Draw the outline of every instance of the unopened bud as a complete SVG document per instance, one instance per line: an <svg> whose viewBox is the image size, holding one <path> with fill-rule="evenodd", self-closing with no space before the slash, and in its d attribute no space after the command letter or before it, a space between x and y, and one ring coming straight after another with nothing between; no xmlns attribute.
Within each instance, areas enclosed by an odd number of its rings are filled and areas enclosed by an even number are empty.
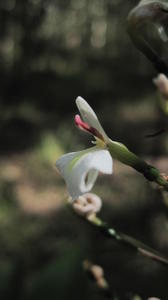
<svg viewBox="0 0 168 300"><path fill-rule="evenodd" d="M97 284L100 289L107 289L108 287L107 281L102 277L103 278L101 278L97 280Z"/></svg>
<svg viewBox="0 0 168 300"><path fill-rule="evenodd" d="M153 81L154 83L157 87L159 91L163 97L163 98L168 99L168 78L163 74L159 74Z"/></svg>
<svg viewBox="0 0 168 300"><path fill-rule="evenodd" d="M92 264L90 261L86 260L83 262L83 266L86 271L89 271L95 280L98 287L102 289L106 289L108 288L108 284L105 278L104 277L104 272L102 267L101 266Z"/></svg>
<svg viewBox="0 0 168 300"><path fill-rule="evenodd" d="M82 120L80 116L81 115L75 115L75 123L78 128L91 134L101 140L104 141L104 138L102 134L95 128L91 126L87 123Z"/></svg>
<svg viewBox="0 0 168 300"><path fill-rule="evenodd" d="M104 273L103 268L98 265L92 265L90 268L90 270L94 276L96 280L100 280L103 276L104 278Z"/></svg>
<svg viewBox="0 0 168 300"><path fill-rule="evenodd" d="M151 298L148 298L148 300L162 300L159 298L153 297L149 297Z"/></svg>
<svg viewBox="0 0 168 300"><path fill-rule="evenodd" d="M72 206L75 212L81 216L88 218L93 215L96 215L97 212L99 212L102 206L102 202L101 198L96 195L97 194L90 193L86 193L74 201L73 200Z"/></svg>

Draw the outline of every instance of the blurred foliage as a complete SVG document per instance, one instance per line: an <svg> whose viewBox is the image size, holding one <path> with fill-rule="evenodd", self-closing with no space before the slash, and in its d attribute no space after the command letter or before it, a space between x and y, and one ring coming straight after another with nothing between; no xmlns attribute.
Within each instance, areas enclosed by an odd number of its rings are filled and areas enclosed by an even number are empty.
<svg viewBox="0 0 168 300"><path fill-rule="evenodd" d="M154 98L151 80L155 73L151 66L143 56L133 46L126 32L126 19L129 11L138 1L106 0L68 0L64 1L42 0L7 0L0 3L1 28L0 33L0 73L1 77L0 88L0 122L1 152L23 150L32 146L39 142L39 136L45 129L56 131L57 127L65 126L64 118L75 110L74 100L79 94L85 98L102 113L106 127L114 138L127 142L129 146L137 148L137 151L149 153L143 138L147 131L154 130L160 126L160 117L153 114ZM144 122L142 116L134 118L136 124L126 116L120 116L120 108L129 105L136 108L137 102L140 104L145 97L147 108L142 104L143 113L148 112ZM124 126L128 131L134 126L140 135L135 142L131 133L129 137L122 131ZM130 118L135 113L133 109L129 114ZM70 125L66 124L67 131ZM157 153L161 149L155 149ZM157 142L155 148L159 147ZM148 147L153 148L153 144Z"/></svg>
<svg viewBox="0 0 168 300"><path fill-rule="evenodd" d="M95 109L108 133L113 139L122 141L134 151L154 158L154 164L160 163L160 156L167 152L168 142L166 135L151 139L144 138L145 135L161 128L167 123L159 107L152 82L155 71L146 58L135 49L126 32L126 18L131 8L137 4L136 0L125 1L121 0L6 0L0 2L0 141L0 298L13 300L54 299L63 300L72 299L108 299L108 295L101 293L83 271L81 265L82 260L87 258L103 266L112 290L111 300L145 300L150 296L167 297L167 278L168 272L164 267L136 255L112 241L106 239L72 214L64 205L66 195L64 182L54 170L54 162L63 152L82 149L88 138L78 133L72 123L72 117L75 111L75 98L79 95L83 96ZM168 247L167 207L162 200L160 191L152 188L140 176L116 163L114 178L100 177L95 190L104 198L103 218L127 233L141 239L166 254ZM162 159L165 168L167 160Z"/></svg>

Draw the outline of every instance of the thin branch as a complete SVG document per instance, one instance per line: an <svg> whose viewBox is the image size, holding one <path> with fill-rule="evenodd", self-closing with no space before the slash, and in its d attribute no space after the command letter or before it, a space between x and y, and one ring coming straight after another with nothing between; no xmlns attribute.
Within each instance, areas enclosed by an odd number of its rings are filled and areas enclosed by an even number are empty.
<svg viewBox="0 0 168 300"><path fill-rule="evenodd" d="M149 258L165 265L168 266L168 258L165 257L160 253L154 250L150 247L138 240L115 229L110 227L98 217L94 216L88 220L90 224L91 224L101 231L101 232L109 237L114 239L118 242L124 244L122 245L128 246L135 250L139 253L147 258Z"/></svg>

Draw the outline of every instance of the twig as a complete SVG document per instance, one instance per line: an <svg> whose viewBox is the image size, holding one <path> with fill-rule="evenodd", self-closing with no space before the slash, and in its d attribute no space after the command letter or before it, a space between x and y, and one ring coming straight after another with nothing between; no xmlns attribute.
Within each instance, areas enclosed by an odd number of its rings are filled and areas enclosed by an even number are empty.
<svg viewBox="0 0 168 300"><path fill-rule="evenodd" d="M153 259L154 260L158 262L168 266L168 258L165 257L161 254L140 241L131 237L131 236L125 234L115 229L108 226L107 223L103 222L101 219L96 216L92 217L93 218L88 219L89 223L96 227L98 229L104 234L111 238L115 239L116 241L126 245L137 251L139 253L147 258Z"/></svg>

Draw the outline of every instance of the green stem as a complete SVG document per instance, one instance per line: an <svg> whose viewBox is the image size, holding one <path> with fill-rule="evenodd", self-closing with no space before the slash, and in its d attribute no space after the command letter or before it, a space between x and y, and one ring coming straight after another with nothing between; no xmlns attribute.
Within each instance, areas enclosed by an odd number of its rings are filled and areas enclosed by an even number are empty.
<svg viewBox="0 0 168 300"><path fill-rule="evenodd" d="M100 230L101 232L109 237L114 239L119 242L125 245L126 246L128 246L135 250L142 255L146 257L154 260L165 265L168 265L168 258L164 257L158 252L154 250L140 241L135 239L130 236L120 232L117 230L108 226L107 223L103 222L102 220L95 216L94 217L89 219L88 221L94 226Z"/></svg>
<svg viewBox="0 0 168 300"><path fill-rule="evenodd" d="M160 173L156 168L148 164L128 149L124 144L116 142L110 140L108 144L108 149L112 157L129 166L133 168L137 171L141 173L144 177L150 181L152 181L163 187L168 191L168 182Z"/></svg>

